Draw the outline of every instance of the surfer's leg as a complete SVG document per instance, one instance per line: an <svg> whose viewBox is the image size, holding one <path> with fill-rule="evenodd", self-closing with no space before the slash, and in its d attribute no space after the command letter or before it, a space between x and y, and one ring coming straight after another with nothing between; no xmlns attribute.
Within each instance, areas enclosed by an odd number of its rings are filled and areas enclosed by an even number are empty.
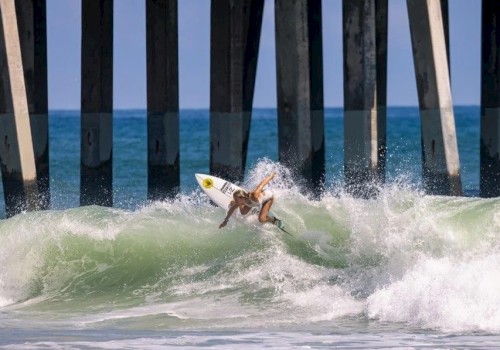
<svg viewBox="0 0 500 350"><path fill-rule="evenodd" d="M270 199L265 202L264 203L259 214L259 222L263 224L267 222L271 222L271 224L274 220L274 218L271 218L268 214L273 203L274 199L274 197L271 197Z"/></svg>
<svg viewBox="0 0 500 350"><path fill-rule="evenodd" d="M243 205L241 206L240 207L240 211L241 215L245 215L253 208Z"/></svg>

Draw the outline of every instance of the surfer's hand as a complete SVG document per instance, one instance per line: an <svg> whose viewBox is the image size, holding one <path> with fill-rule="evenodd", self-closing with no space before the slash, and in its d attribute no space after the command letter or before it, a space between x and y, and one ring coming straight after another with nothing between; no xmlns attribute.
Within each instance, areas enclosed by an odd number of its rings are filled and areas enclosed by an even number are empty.
<svg viewBox="0 0 500 350"><path fill-rule="evenodd" d="M219 229L220 229L226 226L226 225L228 221L226 219L220 224Z"/></svg>

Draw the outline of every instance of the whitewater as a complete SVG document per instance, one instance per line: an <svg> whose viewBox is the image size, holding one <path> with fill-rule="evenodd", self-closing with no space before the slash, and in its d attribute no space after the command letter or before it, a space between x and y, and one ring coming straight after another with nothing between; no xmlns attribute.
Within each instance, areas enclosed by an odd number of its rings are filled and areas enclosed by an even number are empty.
<svg viewBox="0 0 500 350"><path fill-rule="evenodd" d="M272 347L277 348L497 348L500 338L500 199L430 196L401 181L382 187L376 199L355 199L334 186L326 188L321 199L312 199L298 189L285 169L270 161L261 161L250 173L245 186L250 187L269 171L277 171L275 213L283 219L294 236L284 235L270 225L260 225L256 218L234 219L223 230L217 229L226 212L211 205L200 190L182 194L172 201L150 203L134 209L107 208L95 206L27 213L0 222L0 347L8 349L87 348L123 349L166 348L181 346L223 349Z"/></svg>

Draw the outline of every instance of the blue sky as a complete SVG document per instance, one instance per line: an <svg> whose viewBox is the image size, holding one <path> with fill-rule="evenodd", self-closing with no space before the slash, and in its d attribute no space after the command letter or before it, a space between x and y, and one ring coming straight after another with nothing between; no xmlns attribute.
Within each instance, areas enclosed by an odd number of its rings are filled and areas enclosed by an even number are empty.
<svg viewBox="0 0 500 350"><path fill-rule="evenodd" d="M49 109L80 109L80 84L81 0L47 0L48 40ZM146 108L145 0L114 0L114 109ZM179 0L179 56L180 108L209 108L210 26L210 0ZM457 105L478 105L480 101L480 70L481 2L477 0L450 0L451 67L453 103ZM388 84L388 105L418 105L416 88L406 5L406 0L389 0ZM324 104L329 107L343 105L342 68L342 27L341 0L323 0ZM274 0L266 0L265 5L254 103L254 107L276 107L276 82L274 24Z"/></svg>

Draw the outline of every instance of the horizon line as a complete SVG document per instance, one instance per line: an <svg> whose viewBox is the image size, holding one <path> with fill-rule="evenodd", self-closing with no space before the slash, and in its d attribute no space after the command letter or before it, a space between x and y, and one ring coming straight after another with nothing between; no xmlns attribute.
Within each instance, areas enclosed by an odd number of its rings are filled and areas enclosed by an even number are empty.
<svg viewBox="0 0 500 350"><path fill-rule="evenodd" d="M113 111L147 111L147 107L119 107L117 108L113 108ZM179 111L188 110L205 111L209 111L211 107L186 107L184 108L179 108ZM60 111L81 111L81 108L49 108L48 110L49 112ZM385 108L419 108L419 105L389 105ZM458 105L453 105L453 107L481 107L481 104L456 104ZM259 107L261 106L252 108L252 110L277 110L277 107ZM344 106L325 106L324 109L344 109Z"/></svg>

